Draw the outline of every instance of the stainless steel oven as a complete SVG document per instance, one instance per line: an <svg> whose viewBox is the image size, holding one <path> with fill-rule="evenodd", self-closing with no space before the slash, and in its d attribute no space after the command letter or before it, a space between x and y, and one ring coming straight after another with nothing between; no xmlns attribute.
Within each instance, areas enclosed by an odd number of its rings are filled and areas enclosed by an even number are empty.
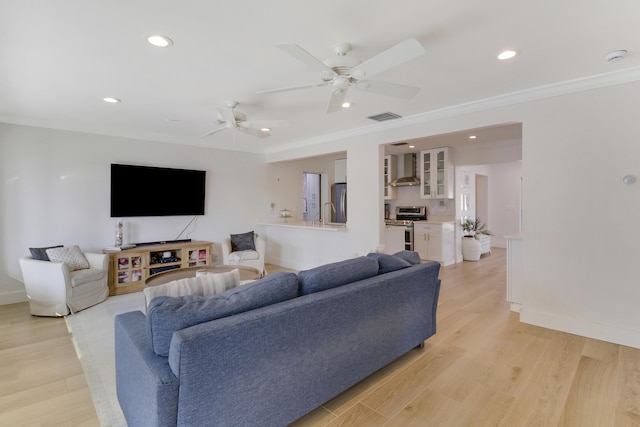
<svg viewBox="0 0 640 427"><path fill-rule="evenodd" d="M391 226L401 226L405 228L404 236L404 242L405 250L414 250L414 228L413 221L420 220L427 220L427 212L425 206L397 206L395 209L395 219L391 219L385 220L385 224Z"/></svg>

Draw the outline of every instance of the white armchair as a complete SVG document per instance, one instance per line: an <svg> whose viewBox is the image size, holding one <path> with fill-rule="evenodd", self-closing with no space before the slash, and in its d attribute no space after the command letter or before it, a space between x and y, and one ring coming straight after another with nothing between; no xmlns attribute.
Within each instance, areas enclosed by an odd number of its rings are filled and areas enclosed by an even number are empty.
<svg viewBox="0 0 640 427"><path fill-rule="evenodd" d="M266 245L266 241L261 237L256 234L254 237L254 242L256 250L248 250L232 252L231 239L227 238L222 242L221 246L223 258L223 264L228 265L235 265L251 267L257 269L260 273L262 275L266 274L265 265Z"/></svg>
<svg viewBox="0 0 640 427"><path fill-rule="evenodd" d="M105 300L109 294L108 283L108 255L95 253L83 253L91 268L71 271L65 263L36 260L29 256L19 259L31 313L37 316L62 316L82 310Z"/></svg>

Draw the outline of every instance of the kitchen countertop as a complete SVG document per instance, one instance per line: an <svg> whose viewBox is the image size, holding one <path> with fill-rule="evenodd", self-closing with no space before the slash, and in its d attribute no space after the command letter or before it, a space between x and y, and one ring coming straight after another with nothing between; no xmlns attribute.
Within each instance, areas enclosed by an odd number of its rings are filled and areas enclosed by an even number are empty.
<svg viewBox="0 0 640 427"><path fill-rule="evenodd" d="M425 220L427 221L414 221L419 223L434 224L440 224L452 222L456 222L454 218L442 217L434 217L436 218L432 218Z"/></svg>
<svg viewBox="0 0 640 427"><path fill-rule="evenodd" d="M260 225L280 227L291 228L305 229L327 231L346 231L347 229L346 224L331 223L323 224L320 222L296 221L291 221L283 222L267 222L257 223Z"/></svg>

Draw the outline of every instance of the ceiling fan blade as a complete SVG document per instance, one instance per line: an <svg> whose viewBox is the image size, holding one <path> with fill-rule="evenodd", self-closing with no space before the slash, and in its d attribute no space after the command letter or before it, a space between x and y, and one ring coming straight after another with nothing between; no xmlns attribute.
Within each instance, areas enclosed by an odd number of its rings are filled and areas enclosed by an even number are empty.
<svg viewBox="0 0 640 427"><path fill-rule="evenodd" d="M260 129L265 128L269 128L284 127L289 126L289 122L285 120L262 120L258 121L248 121L240 122L238 126L245 128Z"/></svg>
<svg viewBox="0 0 640 427"><path fill-rule="evenodd" d="M289 91L318 87L327 85L331 83L332 82L324 82L320 83L300 86L289 87L269 90L265 90L256 92L257 93L273 93Z"/></svg>
<svg viewBox="0 0 640 427"><path fill-rule="evenodd" d="M236 124L236 119L234 114L232 108L220 107L216 107L218 111L221 115L225 122L232 124Z"/></svg>
<svg viewBox="0 0 640 427"><path fill-rule="evenodd" d="M258 129L249 128L243 127L238 127L236 131L241 132L260 138L265 138L270 136L270 132L266 131L262 131Z"/></svg>
<svg viewBox="0 0 640 427"><path fill-rule="evenodd" d="M357 79L373 76L424 54L426 49L415 39L411 38L397 44L392 47L373 57L354 67L350 72L350 76Z"/></svg>
<svg viewBox="0 0 640 427"><path fill-rule="evenodd" d="M346 97L347 91L345 90L337 89L332 92L330 100L327 109L327 113L337 112L343 109L342 105Z"/></svg>
<svg viewBox="0 0 640 427"><path fill-rule="evenodd" d="M212 135L216 133L226 129L227 128L226 126L222 126L222 127L216 129L204 135L203 136L203 137L207 137Z"/></svg>
<svg viewBox="0 0 640 427"><path fill-rule="evenodd" d="M412 99L420 90L420 88L412 86L403 85L394 83L373 81L365 80L367 81L360 81L355 85L358 89L378 94L406 99Z"/></svg>
<svg viewBox="0 0 640 427"><path fill-rule="evenodd" d="M337 76L337 74L329 67L317 58L312 55L308 52L296 44L278 44L276 46L295 58L302 62L309 67L317 71L331 75Z"/></svg>

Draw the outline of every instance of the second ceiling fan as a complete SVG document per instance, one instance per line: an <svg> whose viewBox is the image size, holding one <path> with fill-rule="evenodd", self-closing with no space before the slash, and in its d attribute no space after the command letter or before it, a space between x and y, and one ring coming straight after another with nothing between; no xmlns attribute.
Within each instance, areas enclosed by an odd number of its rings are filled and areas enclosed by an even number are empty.
<svg viewBox="0 0 640 427"><path fill-rule="evenodd" d="M265 138L270 136L271 129L277 127L283 127L288 126L287 120L267 120L253 121L247 120L247 115L235 109L239 103L235 101L228 101L226 107L217 106L217 121L221 126L204 135L206 137L227 129L235 131L234 138L234 142L238 140L236 138L238 132L245 133L260 138Z"/></svg>
<svg viewBox="0 0 640 427"><path fill-rule="evenodd" d="M296 44L277 44L279 48L311 68L320 72L320 82L308 85L261 91L257 93L273 93L331 85L333 88L327 109L327 113L340 111L346 98L348 89L352 86L369 92L406 99L410 99L418 93L421 88L393 83L370 80L375 75L404 63L426 53L423 47L416 39L408 39L397 44L377 55L363 62L346 54L351 51L351 45L347 43L340 43L334 46L334 51L337 56L321 61Z"/></svg>

